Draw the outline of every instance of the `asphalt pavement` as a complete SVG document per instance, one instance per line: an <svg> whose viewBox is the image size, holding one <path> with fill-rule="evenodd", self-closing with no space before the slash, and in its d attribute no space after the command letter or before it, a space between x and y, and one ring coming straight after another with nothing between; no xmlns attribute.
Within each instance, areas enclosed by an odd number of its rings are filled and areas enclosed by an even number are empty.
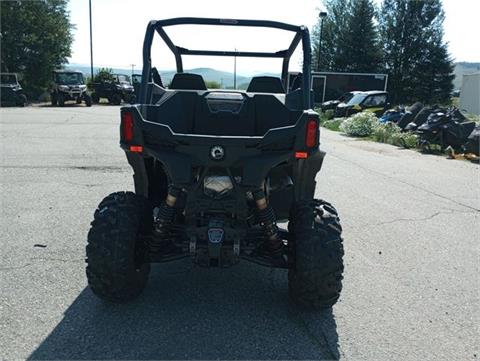
<svg viewBox="0 0 480 361"><path fill-rule="evenodd" d="M0 109L1 161L0 359L84 359L282 359L403 360L480 360L480 289L479 166L470 163L350 138L322 129L322 147L328 153L317 179L317 196L335 203L341 216L345 242L345 272L344 289L339 303L330 311L308 312L300 310L288 302L286 271L270 269L247 263L228 269L206 269L193 266L188 260L153 266L148 286L139 299L127 305L111 305L98 300L87 287L85 273L85 249L87 232L96 206L110 192L133 189L132 173L118 144L119 106L98 105L90 108L72 105L61 109L45 106Z"/></svg>

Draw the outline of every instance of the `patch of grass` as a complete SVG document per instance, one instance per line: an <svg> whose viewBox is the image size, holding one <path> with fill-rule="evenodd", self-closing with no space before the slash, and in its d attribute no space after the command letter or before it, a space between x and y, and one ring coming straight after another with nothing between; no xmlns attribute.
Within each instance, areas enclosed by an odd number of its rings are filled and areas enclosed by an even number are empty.
<svg viewBox="0 0 480 361"><path fill-rule="evenodd" d="M324 127L330 130L335 131L340 131L340 127L342 124L344 120L344 118L333 118L335 119L325 120L321 125Z"/></svg>

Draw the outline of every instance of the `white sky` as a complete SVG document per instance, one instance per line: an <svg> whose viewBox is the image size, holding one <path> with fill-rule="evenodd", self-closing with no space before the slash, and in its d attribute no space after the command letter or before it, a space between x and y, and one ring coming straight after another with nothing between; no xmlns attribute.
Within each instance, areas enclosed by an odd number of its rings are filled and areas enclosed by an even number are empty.
<svg viewBox="0 0 480 361"><path fill-rule="evenodd" d="M92 0L94 66L129 68L131 64L136 64L137 69L141 67L142 59L141 53L145 29L149 20L177 17L200 17L274 20L299 25L307 25L311 30L317 19L318 9L322 8L322 0L243 0L237 1L221 0ZM212 27L208 30L198 26L190 28L180 27L167 29L176 45L199 49L209 47L218 50L283 50L291 39L292 33L266 29L244 32L240 32L228 27ZM449 44L450 53L456 61L480 62L480 42L475 40L479 33L478 26L480 10L480 0L444 0L444 8L446 13L445 28L445 39ZM76 26L71 63L90 64L88 0L71 0L69 5L71 20ZM237 70L241 75L264 71L277 72L281 70L280 61L274 60L240 58L237 63ZM184 60L184 68L209 67L229 71L233 71L233 59L221 57L186 56ZM158 36L151 54L153 62L159 69L175 69L174 58ZM291 60L291 71L298 67L300 53Z"/></svg>

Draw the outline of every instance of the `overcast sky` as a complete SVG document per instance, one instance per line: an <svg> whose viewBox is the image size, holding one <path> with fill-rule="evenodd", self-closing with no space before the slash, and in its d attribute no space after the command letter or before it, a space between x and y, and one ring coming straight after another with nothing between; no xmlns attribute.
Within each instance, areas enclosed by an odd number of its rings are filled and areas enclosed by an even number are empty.
<svg viewBox="0 0 480 361"><path fill-rule="evenodd" d="M322 0L243 0L239 1L213 0L92 0L94 65L122 68L129 68L132 63L138 68L142 65L141 50L146 26L149 20L189 16L200 17L251 19L267 19L308 26L311 30L317 19L318 9L322 9ZM270 30L240 32L230 27L212 28L196 27L190 28L183 26L169 29L169 34L177 45L193 49L210 48L218 50L283 50L292 38L289 32ZM480 46L477 40L479 26L480 0L444 0L444 7L446 15L445 26L445 39L449 44L450 53L456 61L480 62ZM76 25L75 36L70 63L90 64L88 5L88 0L70 0L69 8L72 23ZM247 59L243 58L238 60L238 73L243 74L266 71L281 71L281 65L277 60ZM232 59L189 56L184 59L184 68L209 67L223 70L232 71L233 63ZM174 60L169 51L163 45L158 37L152 56L153 64L160 69L174 69ZM298 51L291 64L291 70L296 70L301 55Z"/></svg>

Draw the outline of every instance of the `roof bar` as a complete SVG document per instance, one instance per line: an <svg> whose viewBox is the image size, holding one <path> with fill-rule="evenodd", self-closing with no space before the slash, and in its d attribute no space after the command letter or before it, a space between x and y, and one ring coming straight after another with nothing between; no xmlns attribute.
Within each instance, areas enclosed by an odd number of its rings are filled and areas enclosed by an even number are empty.
<svg viewBox="0 0 480 361"><path fill-rule="evenodd" d="M219 56L226 56L249 57L254 57L277 58L284 58L287 52L287 50L280 51L271 53L263 52L253 52L231 51L220 51L198 50L192 50L180 47L176 47L181 55L196 55Z"/></svg>
<svg viewBox="0 0 480 361"><path fill-rule="evenodd" d="M184 17L179 18L175 18L156 21L156 26L161 27L186 24L193 25L209 25L240 26L261 27L274 28L289 31L298 32L302 30L302 27L284 23L274 21L256 20L228 19L202 18Z"/></svg>

